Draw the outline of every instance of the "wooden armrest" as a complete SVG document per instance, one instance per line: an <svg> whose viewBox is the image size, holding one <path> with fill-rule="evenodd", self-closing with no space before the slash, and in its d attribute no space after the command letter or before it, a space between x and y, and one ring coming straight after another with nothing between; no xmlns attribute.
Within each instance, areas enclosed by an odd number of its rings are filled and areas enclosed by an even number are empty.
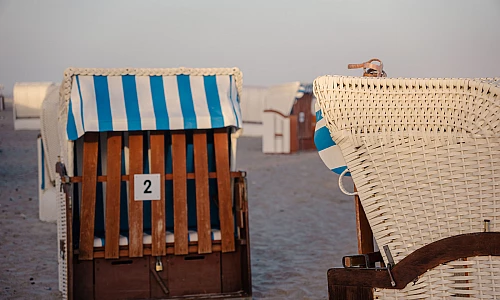
<svg viewBox="0 0 500 300"><path fill-rule="evenodd" d="M408 283L412 282L427 271L441 264L462 258L480 256L500 256L500 232L485 232L481 233L473 233L454 236L437 241L418 249L396 264L391 270L396 285L392 287L390 276L387 268L334 268L328 270L328 284L329 292L334 290L336 286L350 286L376 288L399 289L403 289Z"/></svg>

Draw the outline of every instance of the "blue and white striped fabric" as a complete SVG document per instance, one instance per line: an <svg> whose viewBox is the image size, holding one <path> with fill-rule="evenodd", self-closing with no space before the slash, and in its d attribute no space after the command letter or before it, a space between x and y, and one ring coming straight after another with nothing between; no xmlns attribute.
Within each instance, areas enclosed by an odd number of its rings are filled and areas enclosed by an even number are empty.
<svg viewBox="0 0 500 300"><path fill-rule="evenodd" d="M67 133L69 140L76 140L86 132L125 131L140 130L163 130L202 129L219 128L232 126L240 128L242 122L238 95L234 77L229 75L191 76L187 75L167 76L137 76L133 75L113 76L90 76L74 75L72 81L71 95L68 108Z"/></svg>
<svg viewBox="0 0 500 300"><path fill-rule="evenodd" d="M326 126L325 120L322 115L320 108L316 100L315 106L316 116L316 123L314 139L315 144L321 158L327 167L336 174L340 174L347 169L346 164L340 149L333 140L327 127ZM350 176L349 171L344 175Z"/></svg>

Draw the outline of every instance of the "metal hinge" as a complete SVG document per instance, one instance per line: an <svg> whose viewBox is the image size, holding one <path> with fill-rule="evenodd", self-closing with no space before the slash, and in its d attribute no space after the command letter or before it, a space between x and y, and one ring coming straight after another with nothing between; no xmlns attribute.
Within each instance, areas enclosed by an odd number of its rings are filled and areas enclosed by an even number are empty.
<svg viewBox="0 0 500 300"><path fill-rule="evenodd" d="M70 185L72 184L71 181L70 177L66 175L65 175L61 176L60 192L63 192L64 185Z"/></svg>
<svg viewBox="0 0 500 300"><path fill-rule="evenodd" d="M386 255L388 261L387 268L390 278L391 282L391 284L394 288L396 285L396 284L392 274L391 270L395 265L392 255L388 246L384 244L383 248Z"/></svg>

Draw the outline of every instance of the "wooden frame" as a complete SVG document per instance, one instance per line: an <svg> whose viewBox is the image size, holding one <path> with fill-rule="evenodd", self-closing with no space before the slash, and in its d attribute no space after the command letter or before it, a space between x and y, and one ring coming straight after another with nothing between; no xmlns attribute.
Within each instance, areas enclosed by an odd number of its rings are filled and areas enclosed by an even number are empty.
<svg viewBox="0 0 500 300"><path fill-rule="evenodd" d="M360 201L359 196L355 195L354 198L355 205L356 221L358 248L358 254L366 254L374 252L374 245L373 234L371 229L367 218ZM356 186L354 186L354 191L357 192Z"/></svg>
<svg viewBox="0 0 500 300"><path fill-rule="evenodd" d="M148 136L141 132L128 132L129 162L129 174L122 175L122 148L125 142L121 132L107 132L107 156L106 175L98 175L99 133L86 133L83 138L83 168L81 176L67 177L63 164L58 163L57 169L65 188L67 203L67 217L68 273L68 299L88 298L90 294L95 299L119 297L143 298L145 291L134 296L133 292L126 290L127 280L151 282L147 293L149 298L194 297L192 293L199 294L206 290L212 293L203 297L220 297L242 298L251 297L250 257L246 181L246 172L230 172L230 134L227 128L209 130L195 130L188 134L193 146L194 172L188 173L186 166L186 145L188 131L151 131ZM144 203L128 197L128 246L120 246L120 195L122 182L128 182L129 195L134 195L133 174L143 174L144 148L147 142L151 153L150 168L151 173L160 173L162 182L172 181L173 187L174 243L166 242L166 230L167 226L165 185L161 185L160 200L151 201L151 243L143 244L143 225ZM106 183L105 228L105 242L103 247L94 247L94 222L96 211L96 188L99 183ZM195 180L197 229L198 241L192 242L188 241L187 180ZM221 236L220 240L212 240L210 210L211 197L209 187L209 180L216 180L217 200ZM207 270L211 276L221 276L213 284L214 288L202 289L197 284L176 280L179 276L194 276L187 273L191 267L192 272ZM109 273L124 274L116 293L102 290L95 283L110 277ZM77 246L73 243L73 198L80 198L80 222L76 228L80 236ZM166 152L165 143L166 138L171 140L172 173L168 174L165 169ZM215 172L209 170L207 147L208 135L213 142ZM77 194L73 184L81 185L81 194ZM190 267L175 269L180 263ZM107 286L114 287L115 282L108 282ZM116 273L119 268L125 271Z"/></svg>
<svg viewBox="0 0 500 300"><path fill-rule="evenodd" d="M462 258L478 256L500 256L500 233L496 232L485 232L479 233L466 234L454 236L437 241L418 249L406 257L390 269L391 276L388 270L384 268L373 269L363 268L335 268L328 270L328 281L329 299L343 300L344 299L373 299L373 288L398 289L402 289L421 275L433 268L441 264ZM394 287L391 283L391 279L395 282Z"/></svg>
<svg viewBox="0 0 500 300"><path fill-rule="evenodd" d="M295 147L296 151L300 151L315 150L316 148L314 141L315 128L316 124L316 117L313 111L311 111L313 97L313 93L306 93L294 103L290 117L294 117L295 120L291 120L291 126L295 129ZM304 119L301 123L300 116L300 112L304 113Z"/></svg>

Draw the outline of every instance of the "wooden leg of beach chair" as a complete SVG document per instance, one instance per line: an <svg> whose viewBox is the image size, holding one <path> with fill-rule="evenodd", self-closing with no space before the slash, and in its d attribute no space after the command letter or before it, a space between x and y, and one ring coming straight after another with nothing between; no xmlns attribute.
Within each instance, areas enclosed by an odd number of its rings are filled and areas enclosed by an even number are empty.
<svg viewBox="0 0 500 300"><path fill-rule="evenodd" d="M372 231L365 213L360 201L359 196L356 195L354 201L355 199L356 221L357 232L358 248L358 253L365 254L374 252L374 248L373 235ZM355 185L354 187L354 191L357 191Z"/></svg>
<svg viewBox="0 0 500 300"><path fill-rule="evenodd" d="M212 252L211 229L210 218L209 180L208 175L208 160L206 131L198 131L193 134L194 157L195 173L196 195L197 231L198 229L198 253L200 254Z"/></svg>
<svg viewBox="0 0 500 300"><path fill-rule="evenodd" d="M122 136L121 132L109 132L107 136L107 170L106 193L105 230L105 259L119 258L119 247L120 225L120 202L121 180L121 172Z"/></svg>
<svg viewBox="0 0 500 300"><path fill-rule="evenodd" d="M129 191L129 257L143 257L143 202L134 200L134 175L143 173L143 132L129 132L129 174L130 178Z"/></svg>
<svg viewBox="0 0 500 300"><path fill-rule="evenodd" d="M240 236L239 243L236 244L236 252L231 252L223 253L221 257L222 279L222 292L227 293L243 291L249 296L251 296L250 258L248 232L248 206L246 188L246 177L235 177L235 188L234 192L237 209L237 225L240 230Z"/></svg>
<svg viewBox="0 0 500 300"><path fill-rule="evenodd" d="M173 179L174 214L174 251L176 255L183 255L188 254L188 237L187 202L187 180L186 157L186 135L182 132L172 132L172 157Z"/></svg>
<svg viewBox="0 0 500 300"><path fill-rule="evenodd" d="M298 130L298 120L296 115L291 115L289 116L290 124L290 153L294 153L298 151L299 149Z"/></svg>
<svg viewBox="0 0 500 300"><path fill-rule="evenodd" d="M166 237L165 233L166 229L165 218L165 184L160 184L160 200L152 201L151 207L152 211L152 256L161 256L166 255ZM165 153L164 148L165 132L161 131L154 131L150 133L151 156L151 174L160 174L160 182L165 183Z"/></svg>
<svg viewBox="0 0 500 300"><path fill-rule="evenodd" d="M99 137L98 133L91 132L84 135L83 158L82 189L81 209L80 228L79 259L82 260L93 260L93 255L94 232L95 212L96 199L97 177L98 147L98 141Z"/></svg>
<svg viewBox="0 0 500 300"><path fill-rule="evenodd" d="M248 295L252 295L252 284L251 271L250 248L249 223L248 206L248 202L247 179L245 173L244 177L238 179L241 183L242 206L243 214L243 228L241 235L241 239L245 241L241 248L242 266L242 285L243 289Z"/></svg>
<svg viewBox="0 0 500 300"><path fill-rule="evenodd" d="M230 175L229 150L228 133L227 129L217 129L214 133L215 154L216 160L216 167L219 203L219 212L221 228L222 248L222 252L226 252L235 251L234 225L234 221L232 207L232 201Z"/></svg>

